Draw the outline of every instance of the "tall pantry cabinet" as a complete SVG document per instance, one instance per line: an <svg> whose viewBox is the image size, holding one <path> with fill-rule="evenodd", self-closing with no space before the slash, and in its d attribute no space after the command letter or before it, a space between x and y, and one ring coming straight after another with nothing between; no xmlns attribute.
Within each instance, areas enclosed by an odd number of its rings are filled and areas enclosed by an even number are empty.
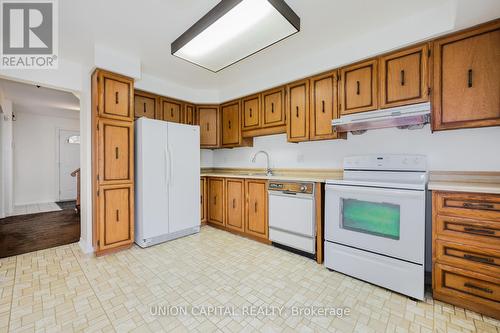
<svg viewBox="0 0 500 333"><path fill-rule="evenodd" d="M92 74L92 163L93 191L93 244L96 255L100 255L130 247L134 240L134 98L133 79L98 69Z"/></svg>

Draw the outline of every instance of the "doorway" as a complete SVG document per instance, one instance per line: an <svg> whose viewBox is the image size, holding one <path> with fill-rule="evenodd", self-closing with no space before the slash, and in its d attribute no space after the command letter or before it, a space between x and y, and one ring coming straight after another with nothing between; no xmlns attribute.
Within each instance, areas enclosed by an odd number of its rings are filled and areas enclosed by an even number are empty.
<svg viewBox="0 0 500 333"><path fill-rule="evenodd" d="M75 177L71 175L80 168L80 136L79 131L60 129L58 131L58 188L59 202L77 201L77 188L75 185Z"/></svg>

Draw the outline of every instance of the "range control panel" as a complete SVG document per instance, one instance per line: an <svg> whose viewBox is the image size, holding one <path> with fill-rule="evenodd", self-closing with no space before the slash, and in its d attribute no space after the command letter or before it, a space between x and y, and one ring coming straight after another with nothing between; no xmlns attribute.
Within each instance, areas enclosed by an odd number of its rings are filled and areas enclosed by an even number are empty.
<svg viewBox="0 0 500 333"><path fill-rule="evenodd" d="M269 191L279 191L291 193L302 193L313 194L314 188L314 183L310 182L288 182L274 181L270 181L268 187Z"/></svg>

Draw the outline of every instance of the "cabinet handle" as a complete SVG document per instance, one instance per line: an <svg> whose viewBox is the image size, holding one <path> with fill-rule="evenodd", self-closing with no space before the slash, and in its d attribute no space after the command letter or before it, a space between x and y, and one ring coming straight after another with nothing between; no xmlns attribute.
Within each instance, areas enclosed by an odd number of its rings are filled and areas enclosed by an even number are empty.
<svg viewBox="0 0 500 333"><path fill-rule="evenodd" d="M117 208L116 213L116 222L119 222L119 211Z"/></svg>
<svg viewBox="0 0 500 333"><path fill-rule="evenodd" d="M209 123L207 123L206 128L208 132L210 129Z"/></svg>
<svg viewBox="0 0 500 333"><path fill-rule="evenodd" d="M481 203L475 203L465 202L464 204L463 202L463 207L466 208L484 209L494 209L494 208L493 204Z"/></svg>
<svg viewBox="0 0 500 333"><path fill-rule="evenodd" d="M271 112L274 113L274 103L271 103Z"/></svg>
<svg viewBox="0 0 500 333"><path fill-rule="evenodd" d="M146 103L144 103L143 106L143 112L146 113Z"/></svg>
<svg viewBox="0 0 500 333"><path fill-rule="evenodd" d="M236 203L235 197L234 199L233 197L232 205L233 209L235 209Z"/></svg>
<svg viewBox="0 0 500 333"><path fill-rule="evenodd" d="M254 208L255 213L257 213L257 201L255 201Z"/></svg>
<svg viewBox="0 0 500 333"><path fill-rule="evenodd" d="M472 69L469 69L468 72L468 86L470 89L473 85L473 79L472 77L473 73Z"/></svg>
<svg viewBox="0 0 500 333"><path fill-rule="evenodd" d="M493 235L496 233L492 230L482 229L480 229L469 227L464 227L464 231L469 232L481 234L489 235Z"/></svg>
<svg viewBox="0 0 500 333"><path fill-rule="evenodd" d="M356 81L356 94L359 95L360 95L360 82L358 81Z"/></svg>
<svg viewBox="0 0 500 333"><path fill-rule="evenodd" d="M401 85L404 86L405 84L405 71L403 70L401 70Z"/></svg>
<svg viewBox="0 0 500 333"><path fill-rule="evenodd" d="M494 292L490 289L485 287L477 286L468 282L465 282L464 285L464 287L475 289L491 294Z"/></svg>
<svg viewBox="0 0 500 333"><path fill-rule="evenodd" d="M119 159L119 148L117 147L115 147L115 158L118 159Z"/></svg>
<svg viewBox="0 0 500 333"><path fill-rule="evenodd" d="M249 111L249 116L252 117L252 108L250 108Z"/></svg>
<svg viewBox="0 0 500 333"><path fill-rule="evenodd" d="M323 99L322 104L322 113L325 113L325 102Z"/></svg>
<svg viewBox="0 0 500 333"><path fill-rule="evenodd" d="M200 196L200 204L203 204L203 196Z"/></svg>
<svg viewBox="0 0 500 333"><path fill-rule="evenodd" d="M468 254L464 254L463 257L465 259L472 261L483 263L492 263L495 261L491 258L486 258L472 255Z"/></svg>
<svg viewBox="0 0 500 333"><path fill-rule="evenodd" d="M217 197L215 194L214 199L214 205L218 204L217 203Z"/></svg>
<svg viewBox="0 0 500 333"><path fill-rule="evenodd" d="M228 128L231 129L231 122L229 119L228 124Z"/></svg>
<svg viewBox="0 0 500 333"><path fill-rule="evenodd" d="M300 107L296 106L296 116L298 119L299 115L299 108Z"/></svg>
<svg viewBox="0 0 500 333"><path fill-rule="evenodd" d="M171 116L173 119L173 108L171 108L170 111Z"/></svg>
<svg viewBox="0 0 500 333"><path fill-rule="evenodd" d="M118 104L119 102L119 92L115 92L115 104Z"/></svg>

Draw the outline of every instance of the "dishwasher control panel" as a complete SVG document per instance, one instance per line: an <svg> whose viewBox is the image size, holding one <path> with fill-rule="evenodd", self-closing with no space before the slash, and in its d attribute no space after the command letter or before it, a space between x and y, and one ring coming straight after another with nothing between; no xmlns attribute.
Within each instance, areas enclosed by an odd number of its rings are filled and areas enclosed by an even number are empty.
<svg viewBox="0 0 500 333"><path fill-rule="evenodd" d="M302 193L313 194L314 190L314 183L310 182L295 182L275 181L270 181L268 186L268 190L273 191L279 191L291 193Z"/></svg>

